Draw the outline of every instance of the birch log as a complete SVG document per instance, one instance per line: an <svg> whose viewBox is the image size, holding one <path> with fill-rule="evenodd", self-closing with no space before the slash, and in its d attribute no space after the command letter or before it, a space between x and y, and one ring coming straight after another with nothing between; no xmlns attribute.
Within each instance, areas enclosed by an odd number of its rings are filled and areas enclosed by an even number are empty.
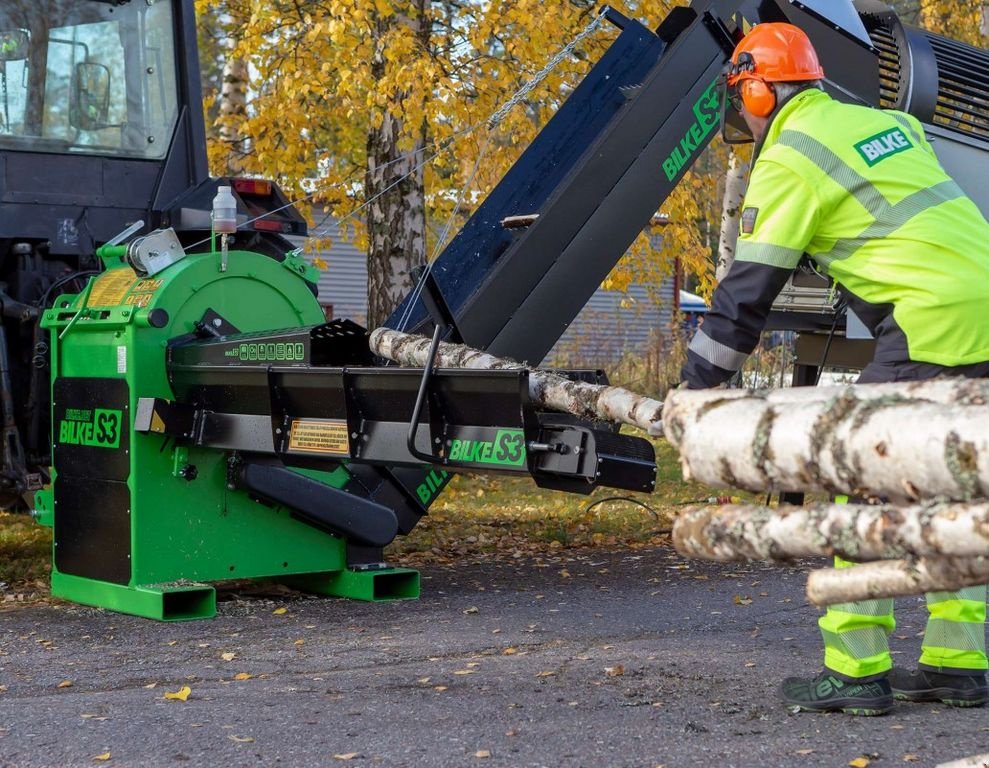
<svg viewBox="0 0 989 768"><path fill-rule="evenodd" d="M558 375L535 369L529 369L529 395L532 400L548 408L567 412L583 418L598 419L629 424L656 434L661 431L661 411L663 403L618 387L597 385L574 381ZM404 333L385 328L379 328L371 333L369 343L372 352L402 365L421 367L426 364L431 339L422 336ZM491 370L516 370L526 368L522 363L506 358L500 358L464 345L440 343L435 364L440 368L465 368Z"/></svg>
<svg viewBox="0 0 989 768"><path fill-rule="evenodd" d="M814 491L882 496L898 502L937 497L963 501L987 497L989 482L989 381L961 379L922 383L780 390L766 392L721 390L709 391L675 390L668 395L663 411L665 434L679 452L685 478L713 485L738 487L756 491Z"/></svg>
<svg viewBox="0 0 989 768"><path fill-rule="evenodd" d="M745 560L779 560L826 555L835 555L857 562L915 557L969 557L989 554L989 503L963 504L930 502L921 505L900 507L890 505L824 504L807 507L783 506L777 509L761 506L734 505L692 508L679 513L673 528L673 542L680 555L722 561Z"/></svg>
<svg viewBox="0 0 989 768"><path fill-rule="evenodd" d="M989 583L989 557L955 558L941 557L912 560L891 560L861 564L847 568L815 570L808 575L807 598L817 606L885 597L916 595L934 591L953 591L966 587Z"/></svg>

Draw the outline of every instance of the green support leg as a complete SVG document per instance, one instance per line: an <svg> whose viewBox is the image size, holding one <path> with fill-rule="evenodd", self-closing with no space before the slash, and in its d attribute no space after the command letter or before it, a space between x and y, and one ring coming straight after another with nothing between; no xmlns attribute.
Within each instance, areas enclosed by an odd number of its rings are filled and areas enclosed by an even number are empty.
<svg viewBox="0 0 989 768"><path fill-rule="evenodd" d="M51 577L52 594L71 601L147 618L165 621L190 620L215 617L216 613L215 589L209 585L192 583L145 585L133 587L64 574L53 571Z"/></svg>
<svg viewBox="0 0 989 768"><path fill-rule="evenodd" d="M419 572L413 569L399 568L388 568L376 570L346 570L324 573L309 574L289 577L280 580L285 584L301 591L323 595L334 596L376 602L418 598L420 593L420 579Z"/></svg>

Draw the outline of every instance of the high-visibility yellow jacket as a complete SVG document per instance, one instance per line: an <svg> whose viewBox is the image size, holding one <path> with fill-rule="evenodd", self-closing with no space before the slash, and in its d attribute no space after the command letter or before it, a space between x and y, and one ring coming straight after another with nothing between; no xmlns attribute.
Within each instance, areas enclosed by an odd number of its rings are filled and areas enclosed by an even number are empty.
<svg viewBox="0 0 989 768"><path fill-rule="evenodd" d="M851 306L877 339L875 362L892 365L913 361L953 367L989 361L989 225L977 207L940 166L918 120L908 114L840 103L814 87L792 97L771 121L754 166L744 202L735 263L714 294L712 308L690 346L683 377L690 387L714 386L730 377L756 345L772 302L803 255L808 255L838 284Z"/></svg>

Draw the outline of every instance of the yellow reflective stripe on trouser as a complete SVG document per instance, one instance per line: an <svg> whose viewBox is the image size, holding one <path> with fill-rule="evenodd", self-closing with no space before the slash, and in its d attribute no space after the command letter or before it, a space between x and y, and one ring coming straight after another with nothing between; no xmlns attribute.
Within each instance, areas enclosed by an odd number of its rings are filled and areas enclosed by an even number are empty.
<svg viewBox="0 0 989 768"><path fill-rule="evenodd" d="M888 637L894 629L893 599L882 599L832 605L818 621L825 647L824 663L827 668L850 677L863 677L883 673L892 667L892 660L889 652ZM843 568L854 564L835 557L835 567Z"/></svg>
<svg viewBox="0 0 989 768"><path fill-rule="evenodd" d="M874 185L845 162L832 150L817 140L802 132L784 129L776 143L792 149L805 157L858 201L875 221L855 237L836 240L830 251L811 254L816 261L826 268L835 260L847 259L870 240L890 235L920 213L943 203L963 197L964 193L954 181L948 180L929 188L922 189L892 205Z"/></svg>
<svg viewBox="0 0 989 768"><path fill-rule="evenodd" d="M851 677L863 677L881 673L893 665L888 648L888 637L895 628L892 598L831 605L818 621L825 647L825 667ZM987 586L975 586L952 592L929 593L926 597L929 615L921 650L920 664L936 670L987 669L985 624ZM854 564L836 557L834 567L843 568Z"/></svg>
<svg viewBox="0 0 989 768"><path fill-rule="evenodd" d="M983 585L963 589L956 592L939 592L926 594L928 609L930 613L922 645L920 664L936 669L963 669L984 670L988 668L986 652L986 632L985 628L987 587Z"/></svg>

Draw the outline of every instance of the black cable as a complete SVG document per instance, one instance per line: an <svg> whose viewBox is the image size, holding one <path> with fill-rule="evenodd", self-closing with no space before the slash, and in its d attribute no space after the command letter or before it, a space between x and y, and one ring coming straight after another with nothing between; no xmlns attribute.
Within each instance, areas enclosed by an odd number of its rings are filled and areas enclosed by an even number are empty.
<svg viewBox="0 0 989 768"><path fill-rule="evenodd" d="M645 509L652 515L655 520L659 521L659 515L655 510L645 503L631 497L623 496L611 496L596 501L586 507L581 513L587 514L597 506L606 502L619 501L626 501L640 506Z"/></svg>
<svg viewBox="0 0 989 768"><path fill-rule="evenodd" d="M100 270L80 270L58 279L47 288L40 298L34 302L35 306L43 306L47 307L49 299L53 291L74 280L95 275L100 274Z"/></svg>
<svg viewBox="0 0 989 768"><path fill-rule="evenodd" d="M831 346L836 334L836 328L841 317L845 314L847 306L842 301L835 309L834 316L824 349L821 360L818 367L813 386L817 386L819 382L825 366Z"/></svg>

